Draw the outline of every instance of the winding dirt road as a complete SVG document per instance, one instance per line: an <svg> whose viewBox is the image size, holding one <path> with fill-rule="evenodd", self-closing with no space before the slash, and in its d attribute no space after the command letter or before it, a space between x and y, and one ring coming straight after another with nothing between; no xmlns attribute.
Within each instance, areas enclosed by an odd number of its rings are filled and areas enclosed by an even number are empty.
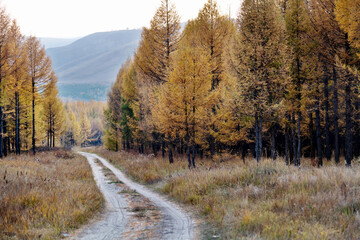
<svg viewBox="0 0 360 240"><path fill-rule="evenodd" d="M106 181L106 177L101 167L94 161L97 159L107 168L124 184L129 188L151 201L158 209L161 213L162 218L160 223L159 234L162 239L193 239L194 237L195 226L192 218L176 205L158 194L151 191L144 186L136 183L127 178L119 169L115 167L106 160L94 154L83 152L78 152L87 158L89 163L92 168L95 179L106 200L106 208L107 210L103 218L85 227L79 231L75 238L76 239L126 239L126 236L122 233L131 231L132 227L128 226L129 219L128 202L119 194L119 190L115 184L110 184Z"/></svg>

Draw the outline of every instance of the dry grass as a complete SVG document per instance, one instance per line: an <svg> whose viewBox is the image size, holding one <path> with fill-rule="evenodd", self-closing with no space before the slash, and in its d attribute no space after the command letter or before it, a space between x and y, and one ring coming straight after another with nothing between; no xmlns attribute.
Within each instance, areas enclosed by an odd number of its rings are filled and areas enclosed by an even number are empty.
<svg viewBox="0 0 360 240"><path fill-rule="evenodd" d="M94 181L90 167L85 158L61 150L53 152L43 152L36 155L37 161L32 155L11 156L0 161L0 239L56 239L61 238L63 233L66 233L72 229L77 228L102 208L103 204L103 198Z"/></svg>
<svg viewBox="0 0 360 240"><path fill-rule="evenodd" d="M199 167L194 170L186 170L186 159L178 160L171 166L166 159L141 156L122 152L116 153L100 150L96 150L102 155L121 167L127 173L137 180L145 183L162 182L160 190L181 202L195 207L208 221L217 227L216 233L221 230L221 239L240 239L244 237L274 239L359 239L360 233L360 167L357 163L350 169L343 166L335 166L328 163L323 168L315 168L311 166L310 160L306 160L300 169L286 166L281 159L275 163L267 159L260 164L248 159L245 165L240 159L227 156L218 157L213 160L205 160L198 163Z"/></svg>

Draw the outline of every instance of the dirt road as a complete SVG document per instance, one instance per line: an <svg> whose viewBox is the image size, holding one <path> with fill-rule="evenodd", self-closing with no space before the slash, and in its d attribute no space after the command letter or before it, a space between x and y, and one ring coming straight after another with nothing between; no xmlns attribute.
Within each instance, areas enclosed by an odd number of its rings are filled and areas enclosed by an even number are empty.
<svg viewBox="0 0 360 240"><path fill-rule="evenodd" d="M193 239L195 229L193 221L189 215L187 214L175 204L167 200L158 194L153 192L144 186L136 183L127 178L122 172L107 161L95 154L81 152L79 153L87 158L93 171L94 177L100 189L103 193L106 201L106 212L103 218L81 229L75 238L80 239L126 239L126 235L122 233L131 231L134 227L128 226L129 219L128 202L119 194L119 190L116 185L110 184L106 181L106 177L101 167L95 163L95 160L101 161L99 162L108 169L124 184L129 188L151 201L154 206L156 206L161 213L162 218L160 221L159 234L161 239Z"/></svg>

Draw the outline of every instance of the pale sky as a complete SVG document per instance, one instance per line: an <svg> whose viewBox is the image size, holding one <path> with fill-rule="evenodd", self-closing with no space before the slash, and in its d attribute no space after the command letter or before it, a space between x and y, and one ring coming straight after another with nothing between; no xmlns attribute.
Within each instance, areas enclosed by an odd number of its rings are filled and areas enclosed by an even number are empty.
<svg viewBox="0 0 360 240"><path fill-rule="evenodd" d="M116 30L140 28L148 25L156 10L161 5L161 0L0 0L1 6L4 6L12 18L17 20L23 34L28 35L34 35L38 37L47 37L66 38L81 37L96 32L111 31ZM183 22L196 17L199 11L208 0L172 0ZM231 17L236 17L240 4L240 0L217 0L218 4L222 13L228 15L230 8Z"/></svg>

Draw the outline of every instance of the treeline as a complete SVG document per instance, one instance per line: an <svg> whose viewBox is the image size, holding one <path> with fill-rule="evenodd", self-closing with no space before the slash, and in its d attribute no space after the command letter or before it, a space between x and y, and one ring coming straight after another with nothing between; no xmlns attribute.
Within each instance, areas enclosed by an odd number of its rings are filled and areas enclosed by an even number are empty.
<svg viewBox="0 0 360 240"><path fill-rule="evenodd" d="M21 33L16 21L11 19L4 8L0 8L0 158L12 152L19 154L23 151L31 150L35 153L37 144L44 145L51 147L55 147L55 140L62 134L65 115L64 109L61 101L58 96L58 91L56 85L57 79L52 68L51 62L44 49L37 38L33 37L26 37Z"/></svg>
<svg viewBox="0 0 360 240"><path fill-rule="evenodd" d="M66 126L66 130L62 136L61 141L62 145L68 148L75 146L79 146L84 147L89 146L100 145L104 142L102 140L104 129L104 111L106 104L105 102L92 101L87 102L83 101L79 101L67 102L65 104L66 116L67 116L65 124Z"/></svg>
<svg viewBox="0 0 360 240"><path fill-rule="evenodd" d="M150 23L150 27L143 29L140 45L135 54L120 70L108 98L108 108L105 112L106 123L105 144L111 150L136 149L141 153L151 150L156 155L160 150L164 157L167 151L171 163L174 153L187 154L189 165L195 167L195 154L210 156L226 151L243 156L251 155L259 161L264 155L275 159L280 155L285 157L286 163L300 166L302 157L311 157L318 166L323 165L323 158L340 163L340 156L345 156L346 165L350 166L353 158L360 156L360 103L359 94L360 6L359 1L331 0L244 0L236 20L220 14L215 0L209 0L200 11L197 18L188 22L185 28L181 33L180 19L173 5L167 0L163 0Z"/></svg>

